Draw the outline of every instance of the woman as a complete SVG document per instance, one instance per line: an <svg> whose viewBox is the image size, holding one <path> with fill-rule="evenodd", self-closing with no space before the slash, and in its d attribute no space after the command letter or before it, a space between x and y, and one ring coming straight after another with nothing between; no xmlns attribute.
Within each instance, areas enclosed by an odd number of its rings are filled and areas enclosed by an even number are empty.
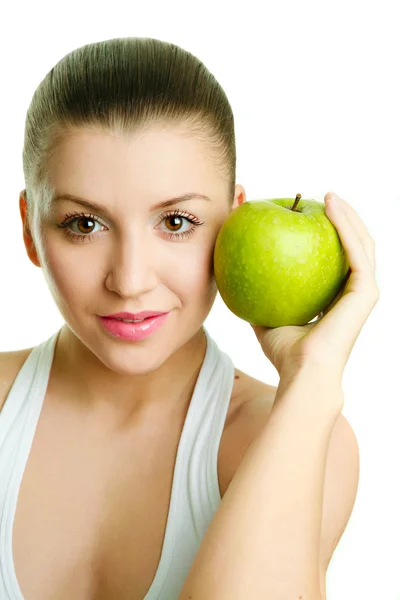
<svg viewBox="0 0 400 600"><path fill-rule="evenodd" d="M23 158L26 189L19 195L24 241L30 261L41 269L66 324L40 346L0 355L0 597L9 600L136 600L280 598L324 599L325 572L334 549L344 530L354 503L358 478L358 452L354 435L343 415L342 373L354 342L379 296L374 276L374 243L352 207L329 194L325 196L326 214L337 228L352 269L343 289L321 319L300 327L267 328L252 326L263 351L280 373L278 389L236 370L229 356L220 350L203 325L217 294L213 271L213 251L218 231L232 210L247 200L243 186L234 184L236 159L233 116L228 100L215 78L196 57L172 44L146 38L124 38L87 45L65 56L47 75L36 90L27 114Z"/></svg>

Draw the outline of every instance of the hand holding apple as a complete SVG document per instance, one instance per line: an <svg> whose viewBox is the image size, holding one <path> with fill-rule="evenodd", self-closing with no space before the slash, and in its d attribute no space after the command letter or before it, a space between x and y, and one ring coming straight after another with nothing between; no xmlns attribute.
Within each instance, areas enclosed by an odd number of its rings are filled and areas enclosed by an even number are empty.
<svg viewBox="0 0 400 600"><path fill-rule="evenodd" d="M349 356L362 327L379 298L379 291L375 279L375 244L364 224L350 205L330 192L324 198L326 215L339 234L350 268L347 279L343 278L341 288L324 312L324 316L318 320L302 326L285 326L270 328L258 325L253 321L249 321L265 354L281 374L283 370L297 369L307 363L322 367L340 379Z"/></svg>

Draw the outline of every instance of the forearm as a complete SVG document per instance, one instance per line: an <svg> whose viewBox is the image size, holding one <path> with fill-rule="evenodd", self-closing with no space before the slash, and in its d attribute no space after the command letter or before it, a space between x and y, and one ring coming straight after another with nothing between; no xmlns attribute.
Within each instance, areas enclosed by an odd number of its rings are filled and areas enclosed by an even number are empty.
<svg viewBox="0 0 400 600"><path fill-rule="evenodd" d="M311 368L304 368L292 380L290 376L281 379L277 392L273 410L263 431L249 447L205 535L178 600L285 600L320 600L319 559L323 493L326 459L331 433L343 405L343 393L340 383L333 382L329 375Z"/></svg>

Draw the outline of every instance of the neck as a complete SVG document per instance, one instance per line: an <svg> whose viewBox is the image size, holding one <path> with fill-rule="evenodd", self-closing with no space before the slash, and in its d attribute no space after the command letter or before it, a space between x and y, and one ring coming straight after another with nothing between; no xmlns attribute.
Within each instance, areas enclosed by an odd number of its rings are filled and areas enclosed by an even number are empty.
<svg viewBox="0 0 400 600"><path fill-rule="evenodd" d="M127 348L111 341L109 345L89 341L88 346L81 341L68 326L64 325L61 330L56 345L52 371L53 384L58 391L56 395L71 403L113 427L157 419L174 418L187 411L201 367L205 357L207 342L203 326L198 330L193 337L177 348L173 341L167 348L159 348L140 346Z"/></svg>

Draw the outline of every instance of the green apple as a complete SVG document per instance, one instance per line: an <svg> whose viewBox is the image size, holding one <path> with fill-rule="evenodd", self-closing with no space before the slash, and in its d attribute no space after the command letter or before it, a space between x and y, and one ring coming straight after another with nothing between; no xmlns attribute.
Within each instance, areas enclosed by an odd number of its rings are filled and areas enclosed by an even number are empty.
<svg viewBox="0 0 400 600"><path fill-rule="evenodd" d="M253 200L247 201L235 208L223 223L216 240L213 258L215 280L222 299L234 314L250 323L272 328L288 325L304 325L314 318L330 304L339 291L349 270L349 264L337 231L325 213L325 204L314 200L300 200L301 195L297 194L296 199L286 198Z"/></svg>

